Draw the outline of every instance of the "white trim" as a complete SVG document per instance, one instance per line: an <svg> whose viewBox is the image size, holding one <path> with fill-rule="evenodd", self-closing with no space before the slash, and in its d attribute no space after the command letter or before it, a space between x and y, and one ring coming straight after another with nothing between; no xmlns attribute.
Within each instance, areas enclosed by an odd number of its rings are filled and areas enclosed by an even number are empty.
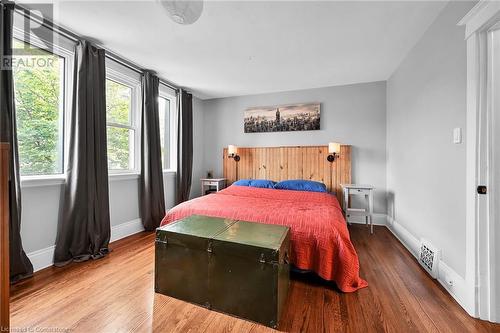
<svg viewBox="0 0 500 333"><path fill-rule="evenodd" d="M399 224L393 219L389 216L387 216L387 227L394 235L407 249L414 257L418 258L419 245L420 243L417 238L412 235L408 230Z"/></svg>
<svg viewBox="0 0 500 333"><path fill-rule="evenodd" d="M111 227L111 233L110 242L113 242L140 232L144 231L144 227L142 226L142 222L140 218L126 222ZM51 246L46 248L34 251L27 254L28 257L32 263L35 272L51 266L53 265L53 260L54 256L55 246Z"/></svg>
<svg viewBox="0 0 500 333"><path fill-rule="evenodd" d="M462 277L451 268L441 259L438 266L439 267L438 278L437 280L459 304L461 306L473 317L474 301L470 298L470 294L468 291L468 286L465 279ZM392 233L418 261L419 244L420 244L419 240L404 227L388 216L387 219L387 227Z"/></svg>
<svg viewBox="0 0 500 333"><path fill-rule="evenodd" d="M466 148L466 283L468 290L468 299L472 299L470 315L492 321L496 319L495 310L495 293L494 269L494 244L490 244L492 223L489 218L489 195L478 195L475 188L479 185L490 185L489 180L489 148L490 140L488 132L488 110L490 97L488 76L491 71L488 67L488 53L490 37L489 30L500 21L500 2L482 0L458 23L465 26L465 37L467 41L467 104L466 125L467 129Z"/></svg>
<svg viewBox="0 0 500 333"><path fill-rule="evenodd" d="M54 186L62 185L66 183L66 179L65 175L60 174L56 175L30 176L21 176L21 188L37 187ZM110 182L123 181L128 180L139 179L141 173L130 173L124 172L122 173L110 173L108 176ZM167 170L163 170L164 174L175 174L175 171Z"/></svg>
<svg viewBox="0 0 500 333"><path fill-rule="evenodd" d="M55 249L55 246L51 246L46 248L34 251L27 254L27 255L31 262L33 266L34 272L38 271L45 268L49 267L53 265L53 261Z"/></svg>
<svg viewBox="0 0 500 333"><path fill-rule="evenodd" d="M24 188L33 187L56 186L61 185L66 183L66 177L62 173L57 175L53 175L33 176L21 176L21 187Z"/></svg>
<svg viewBox="0 0 500 333"><path fill-rule="evenodd" d="M160 133L163 126L164 132L163 142L161 142L162 147L164 151L162 158L162 165L164 169L170 169L170 167L173 157L171 146L171 137L172 139L171 131L172 107L173 105L172 98L167 95L162 95L161 90L158 99L158 107L159 119L161 119L160 127ZM160 114L165 113L162 120ZM164 103L161 102L164 101Z"/></svg>
<svg viewBox="0 0 500 333"><path fill-rule="evenodd" d="M107 122L105 126L124 128L134 131L133 146L129 148L129 164L133 164L132 169L122 170L117 170L109 169L109 174L134 173L139 173L140 171L141 142L140 141L141 135L140 131L141 117L141 75L132 71L124 66L115 62L112 59L106 58L106 80L114 81L118 84L123 85L131 89L130 118L130 125L116 124L112 122Z"/></svg>
<svg viewBox="0 0 500 333"><path fill-rule="evenodd" d="M465 39L467 39L473 34L481 30L485 30L486 26L491 27L493 21L497 21L500 16L500 1L489 1L481 0L459 21L458 26L465 26Z"/></svg>
<svg viewBox="0 0 500 333"><path fill-rule="evenodd" d="M29 42L30 44L49 52L64 57L70 57L72 58L76 44L77 43L56 32L43 26L38 26L37 22L30 20L37 26L37 35L36 35L29 31ZM28 42L25 37L27 37L24 31L25 26L24 25L27 18L15 11L14 16L13 38Z"/></svg>
<svg viewBox="0 0 500 333"><path fill-rule="evenodd" d="M118 78L122 81L128 82L129 85L141 85L141 74L137 72L118 62L112 58L106 56L105 64L106 68L106 72L112 73L113 76Z"/></svg>
<svg viewBox="0 0 500 333"><path fill-rule="evenodd" d="M115 241L132 235L140 232L144 231L144 228L142 224L142 220L139 218L114 226L111 227L111 233L110 242L114 242Z"/></svg>
<svg viewBox="0 0 500 333"><path fill-rule="evenodd" d="M109 181L111 182L127 180L139 179L140 175L139 173L112 173L114 174L109 174Z"/></svg>
<svg viewBox="0 0 500 333"><path fill-rule="evenodd" d="M165 140L164 145L166 146L168 141L168 148L165 148L169 151L168 162L168 170L176 170L177 164L177 130L178 108L178 93L170 88L160 83L159 88L159 97L169 100L170 104L169 103L168 136L164 138Z"/></svg>
<svg viewBox="0 0 500 333"><path fill-rule="evenodd" d="M50 43L48 38L40 38L31 32L27 34L24 33L24 26L23 22L28 19L16 12L14 15L14 21L13 38L22 42L40 49L59 58L62 58L64 63L62 77L60 80L60 87L62 94L62 102L59 106L60 110L59 129L59 144L58 151L59 159L58 163L62 168L63 174L55 175L64 177L69 144L69 136L68 134L70 126L70 112L72 105L72 92L74 57L74 50L76 43L44 27L40 27L39 33L43 31L43 35L52 35L52 40ZM56 185L61 184L53 181L27 181L25 187L35 186ZM38 176L29 176L34 179L38 177L40 179L44 178L51 179L53 175L42 175ZM25 39L29 36L29 40Z"/></svg>
<svg viewBox="0 0 500 333"><path fill-rule="evenodd" d="M477 300L478 289L477 256L477 247L478 227L476 219L477 217L477 201L476 188L478 183L477 174L478 168L476 164L478 151L478 132L479 114L476 109L478 105L479 84L477 74L479 71L479 66L476 54L479 49L479 43L477 35L472 35L467 42L467 102L466 125L467 136L465 141L466 145L466 259L466 281L468 281L470 292L475 300L474 313L475 317L479 316Z"/></svg>
<svg viewBox="0 0 500 333"><path fill-rule="evenodd" d="M169 96L175 99L177 95L177 91L167 86L160 81L159 86L159 95L162 96Z"/></svg>

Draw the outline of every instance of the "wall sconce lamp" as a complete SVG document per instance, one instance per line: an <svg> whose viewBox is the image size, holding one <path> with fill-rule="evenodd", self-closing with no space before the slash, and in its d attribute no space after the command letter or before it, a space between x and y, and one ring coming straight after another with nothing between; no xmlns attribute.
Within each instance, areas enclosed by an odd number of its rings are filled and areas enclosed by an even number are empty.
<svg viewBox="0 0 500 333"><path fill-rule="evenodd" d="M228 158L233 158L236 162L240 161L240 157L237 153L237 147L233 145L228 145Z"/></svg>
<svg viewBox="0 0 500 333"><path fill-rule="evenodd" d="M329 155L327 156L327 160L332 163L332 162L336 161L334 160L340 156L340 145L339 143L331 142L328 145L328 151Z"/></svg>

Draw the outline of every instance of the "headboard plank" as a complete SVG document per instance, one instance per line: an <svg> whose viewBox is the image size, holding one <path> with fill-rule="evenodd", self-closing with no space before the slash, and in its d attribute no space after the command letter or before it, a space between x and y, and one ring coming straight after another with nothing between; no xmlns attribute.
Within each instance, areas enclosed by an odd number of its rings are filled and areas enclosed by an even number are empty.
<svg viewBox="0 0 500 333"><path fill-rule="evenodd" d="M351 183L351 146L347 145L341 145L340 156L333 163L327 162L328 150L328 146L268 147L238 147L239 163L227 157L227 148L223 148L223 169L224 177L228 179L228 185L239 179L268 179L276 181L291 179L305 179L319 181L325 183L329 191L335 191L340 202L342 194L340 184L344 184Z"/></svg>
<svg viewBox="0 0 500 333"><path fill-rule="evenodd" d="M258 173L255 178L262 179L266 179L267 177L266 160L267 152L267 148L262 148L264 149L256 149L257 158L258 164Z"/></svg>
<svg viewBox="0 0 500 333"><path fill-rule="evenodd" d="M281 147L279 152L280 156L279 169L279 181L288 179L288 148L284 147Z"/></svg>

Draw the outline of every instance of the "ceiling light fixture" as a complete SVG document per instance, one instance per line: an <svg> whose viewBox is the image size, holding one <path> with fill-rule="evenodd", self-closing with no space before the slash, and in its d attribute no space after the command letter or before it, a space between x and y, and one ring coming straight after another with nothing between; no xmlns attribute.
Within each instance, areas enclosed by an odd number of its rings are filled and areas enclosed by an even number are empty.
<svg viewBox="0 0 500 333"><path fill-rule="evenodd" d="M178 24L187 25L191 24L197 21L201 15L203 8L203 0L159 0L160 4L166 9L171 19Z"/></svg>

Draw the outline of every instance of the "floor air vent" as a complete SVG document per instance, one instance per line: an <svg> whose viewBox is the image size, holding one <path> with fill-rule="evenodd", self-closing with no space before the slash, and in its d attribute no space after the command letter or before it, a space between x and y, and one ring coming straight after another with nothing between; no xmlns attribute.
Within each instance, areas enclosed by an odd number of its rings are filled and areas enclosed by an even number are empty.
<svg viewBox="0 0 500 333"><path fill-rule="evenodd" d="M433 278L438 279L438 268L440 256L440 251L433 246L426 240L422 239L420 243L419 261L421 265Z"/></svg>

